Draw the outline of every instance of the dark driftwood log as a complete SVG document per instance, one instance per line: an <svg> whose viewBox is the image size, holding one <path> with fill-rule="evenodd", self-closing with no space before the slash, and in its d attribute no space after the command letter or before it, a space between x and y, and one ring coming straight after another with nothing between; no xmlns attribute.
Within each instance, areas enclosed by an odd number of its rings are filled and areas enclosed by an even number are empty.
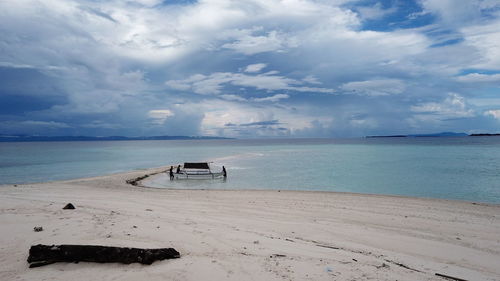
<svg viewBox="0 0 500 281"><path fill-rule="evenodd" d="M461 281L467 281L467 280L460 278L447 275L438 273L435 273L436 276L438 276L454 280Z"/></svg>
<svg viewBox="0 0 500 281"><path fill-rule="evenodd" d="M103 263L114 262L128 264L132 263L151 264L155 261L167 259L179 258L180 254L175 249L171 248L148 249L115 247L87 245L38 245L30 246L28 261L30 268L51 264L57 262L94 262Z"/></svg>

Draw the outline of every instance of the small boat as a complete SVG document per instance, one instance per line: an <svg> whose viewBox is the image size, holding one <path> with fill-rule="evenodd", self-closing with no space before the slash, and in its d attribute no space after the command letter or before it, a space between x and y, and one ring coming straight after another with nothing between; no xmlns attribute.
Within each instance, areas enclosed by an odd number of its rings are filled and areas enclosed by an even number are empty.
<svg viewBox="0 0 500 281"><path fill-rule="evenodd" d="M220 168L221 167L212 167L206 162L200 162L192 163L194 162L189 162L180 167L180 169L174 170L173 177L174 175L174 179L210 179L225 178L227 175L224 167Z"/></svg>

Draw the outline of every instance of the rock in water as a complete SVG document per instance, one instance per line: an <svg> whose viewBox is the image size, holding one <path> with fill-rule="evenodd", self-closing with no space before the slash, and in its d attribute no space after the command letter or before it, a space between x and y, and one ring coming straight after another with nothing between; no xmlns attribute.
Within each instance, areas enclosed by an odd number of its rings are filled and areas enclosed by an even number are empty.
<svg viewBox="0 0 500 281"><path fill-rule="evenodd" d="M39 232L43 231L43 227L41 226L37 226L33 228L35 229L34 230L35 232Z"/></svg>
<svg viewBox="0 0 500 281"><path fill-rule="evenodd" d="M172 248L146 249L103 246L87 245L44 245L40 244L32 246L29 251L28 263L30 263L30 268L42 266L58 262L80 262L78 261L103 263L114 262L128 264L132 263L151 264L157 260L171 259L180 257L180 253Z"/></svg>
<svg viewBox="0 0 500 281"><path fill-rule="evenodd" d="M75 209L74 205L72 203L68 203L65 207L62 208L64 209Z"/></svg>

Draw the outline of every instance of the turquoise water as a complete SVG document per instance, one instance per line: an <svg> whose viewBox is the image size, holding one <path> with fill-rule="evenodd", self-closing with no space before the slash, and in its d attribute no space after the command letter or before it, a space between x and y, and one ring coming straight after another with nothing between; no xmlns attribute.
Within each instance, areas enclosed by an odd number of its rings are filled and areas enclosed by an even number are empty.
<svg viewBox="0 0 500 281"><path fill-rule="evenodd" d="M402 195L500 203L500 137L460 137L456 138L404 138L370 139L304 139L270 140L213 140L191 141L140 141L0 143L0 183L25 183L85 177L191 161L211 161L226 166L229 175L227 180L156 182L158 186L178 188L263 189L316 190Z"/></svg>

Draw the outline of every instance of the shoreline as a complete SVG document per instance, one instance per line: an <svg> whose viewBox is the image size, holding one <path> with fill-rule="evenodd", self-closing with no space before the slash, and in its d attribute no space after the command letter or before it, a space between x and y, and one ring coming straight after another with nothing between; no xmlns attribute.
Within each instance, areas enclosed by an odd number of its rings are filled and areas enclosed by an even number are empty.
<svg viewBox="0 0 500 281"><path fill-rule="evenodd" d="M445 280L436 273L469 280L499 280L500 274L497 264L500 259L500 205L468 201L388 195L324 191L179 189L139 187L127 184L127 180L164 170L166 166L94 177L32 184L0 185L1 216L0 243L0 280L64 279L87 280L135 279L162 280L328 280L374 279L381 280ZM82 263L77 264L59 263L30 270L26 261L29 245L39 244L92 244L131 247L173 247L181 253L181 259L157 262L150 266ZM75 211L62 210L63 205L72 202L76 207ZM33 232L34 226L43 226L44 232Z"/></svg>
<svg viewBox="0 0 500 281"><path fill-rule="evenodd" d="M200 190L227 191L248 191L263 192L267 191L274 192L321 193L327 194L332 193L366 196L394 198L401 198L438 201L447 201L469 203L475 205L494 206L500 206L500 203L486 202L458 199L446 198L426 197L392 194L370 193L363 193L343 191L323 190L316 190L298 189L294 190L286 189L240 189L230 188L226 189L210 188L211 189L203 188L198 189L196 188L171 188L167 187L163 188L144 185L142 181L150 177L167 171L171 165L169 165L155 167L131 170L96 176L61 180L57 180L42 182L7 184L0 184L0 189L6 187L16 187L32 185L39 185L63 183L68 183L92 180L98 180L102 178L117 177L121 177L125 175L136 175L129 178L125 178L125 183L135 187L150 189L171 190L189 190L193 191ZM130 181L136 181L137 185L128 182Z"/></svg>

